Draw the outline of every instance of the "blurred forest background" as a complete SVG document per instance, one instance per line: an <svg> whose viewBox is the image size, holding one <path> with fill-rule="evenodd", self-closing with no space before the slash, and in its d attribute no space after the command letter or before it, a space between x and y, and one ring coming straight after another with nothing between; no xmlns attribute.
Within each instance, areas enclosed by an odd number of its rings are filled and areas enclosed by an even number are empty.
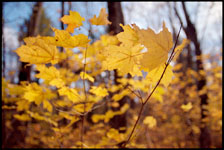
<svg viewBox="0 0 224 150"><path fill-rule="evenodd" d="M51 28L64 29L67 27L59 20L62 16L69 14L69 10L77 11L87 19L99 14L101 8L106 8L109 15L108 18L113 24L101 27L91 26L86 22L74 35L82 33L86 35L90 34L89 38L92 43L100 39L101 35L107 34L114 35L124 30L118 24L135 24L144 29L149 27L158 32L161 28L162 22L165 21L167 27L172 34L175 42L181 23L183 25L178 44L184 38L188 38L191 42L183 51L174 66L175 77L168 89L162 92L161 97L154 97L149 103L143 113L143 117L150 115L157 119L157 125L153 128L149 128L143 124L138 128L133 143L130 147L164 148L209 147L222 147L222 38L222 2L2 2L2 95L8 91L4 89L3 81L13 85L20 84L21 81L25 81L41 83L35 76L36 72L31 65L25 67L26 63L19 62L19 56L13 51L23 44L23 39L28 36L51 36L55 35ZM9 147L73 147L77 139L74 134L78 135L78 127L74 125L71 133L68 132L59 146L46 137L51 133L43 133L44 127L36 122L23 122L13 117L17 110L12 109L2 108L2 148ZM98 128L101 132L102 125L91 122L91 116L95 113L100 113L104 114L110 107L113 110L120 110L125 103L129 104L130 108L122 114L114 117L107 123L102 123L117 130L119 135L126 132L119 129L122 127L129 127L133 126L139 107L139 102L133 100L128 94L123 96L118 105L113 107L110 103L106 103L107 109L101 107L87 115L85 134L83 138L87 141L89 145L107 146L98 142L103 140L96 135ZM117 81L119 77L116 71L112 71L104 75L98 76L96 82L101 82L108 76L115 81L114 84L119 84ZM12 106L16 103L2 99L2 106L7 105ZM191 108L185 109L180 106L185 106L191 104ZM61 64L62 68L69 64ZM73 70L76 74L81 71ZM43 135L43 139L37 138ZM74 53L78 50L74 48ZM113 93L109 96L114 97Z"/></svg>

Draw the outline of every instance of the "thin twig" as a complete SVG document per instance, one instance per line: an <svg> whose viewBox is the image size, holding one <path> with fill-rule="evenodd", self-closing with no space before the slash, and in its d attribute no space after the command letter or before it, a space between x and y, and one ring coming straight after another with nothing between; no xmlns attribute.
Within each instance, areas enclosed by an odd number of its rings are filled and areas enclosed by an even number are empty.
<svg viewBox="0 0 224 150"><path fill-rule="evenodd" d="M141 103L143 104L143 98L140 91L138 89L138 93L140 96Z"/></svg>
<svg viewBox="0 0 224 150"><path fill-rule="evenodd" d="M131 89L127 86L128 89L135 95L142 101L142 97L138 95L135 91Z"/></svg>

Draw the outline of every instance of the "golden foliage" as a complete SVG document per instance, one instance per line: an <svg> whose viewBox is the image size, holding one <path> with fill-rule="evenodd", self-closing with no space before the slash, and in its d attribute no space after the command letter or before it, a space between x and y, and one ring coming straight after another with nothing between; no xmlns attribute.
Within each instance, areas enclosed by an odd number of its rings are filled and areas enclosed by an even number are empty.
<svg viewBox="0 0 224 150"><path fill-rule="evenodd" d="M24 146L30 148L37 147L60 148L64 147L73 148L120 148L127 140L136 122L140 104L144 109L140 121L136 126L136 130L126 146L132 148L150 148L154 147L159 148L167 147L172 148L177 148L198 147L198 138L200 134L201 121L207 125L211 131L213 138L213 147L218 147L222 131L222 83L222 67L216 63L211 63L207 70L199 72L189 69L182 71L184 64L167 64L168 55L173 46L173 42L172 35L164 23L161 31L157 33L150 28L146 29L140 29L136 24L128 25L121 25L124 31L114 36L108 35L101 35L99 40L91 43L87 35L81 34L71 36L75 28L82 26L85 20L78 12L70 11L68 15L62 16L61 21L68 26L66 30L60 30L52 28L55 33L54 37L50 36L46 37L28 37L24 39L26 45L23 45L14 51L20 56L20 61L35 65L36 73L34 77L45 80L38 82L21 82L18 85L10 83L2 77L2 96L3 110L8 112L5 115L5 123L6 127L10 132L14 130L12 120L16 119L21 122L19 129L26 134ZM102 8L98 17L95 16L89 20L92 25L107 25L111 23L107 20L106 8ZM207 117L203 120L200 119L201 116L200 95L208 93L209 105L203 106L207 111ZM201 75L206 75L208 85L200 91L198 91L194 81ZM126 125L119 128L112 128L111 124L119 116L124 116L127 120ZM184 38L182 43L174 49L174 61L190 41ZM114 68L120 77L116 81L112 78ZM155 91L147 103L144 103L148 96L156 86ZM66 48L64 52L58 52L57 47L61 47ZM60 68L57 64L58 62L66 64ZM208 60L209 56L199 58ZM77 52L69 48L77 48ZM126 103L122 104L124 99L127 99ZM159 86L156 85L161 78ZM89 82L81 81L88 80Z"/></svg>

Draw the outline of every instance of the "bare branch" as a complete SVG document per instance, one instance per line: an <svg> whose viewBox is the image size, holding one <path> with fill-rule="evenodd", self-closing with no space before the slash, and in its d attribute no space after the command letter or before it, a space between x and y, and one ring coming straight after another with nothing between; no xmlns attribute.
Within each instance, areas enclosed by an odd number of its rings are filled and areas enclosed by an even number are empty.
<svg viewBox="0 0 224 150"><path fill-rule="evenodd" d="M183 23L178 11L177 12L176 1L174 4L174 10L176 15L179 20L180 24L184 25L183 24ZM184 30L184 27L183 28Z"/></svg>

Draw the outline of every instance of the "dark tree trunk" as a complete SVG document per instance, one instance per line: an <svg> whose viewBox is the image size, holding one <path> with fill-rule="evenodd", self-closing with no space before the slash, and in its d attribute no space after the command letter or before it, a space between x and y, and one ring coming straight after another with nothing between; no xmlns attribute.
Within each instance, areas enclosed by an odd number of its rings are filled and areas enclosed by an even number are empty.
<svg viewBox="0 0 224 150"><path fill-rule="evenodd" d="M31 17L29 22L28 20L28 27L27 27L28 29L27 36L37 36L39 28L40 17L41 15L42 2L38 2L34 5L33 10ZM30 77L31 70L31 66L27 66L26 67L27 63L22 63L19 74L19 81L31 81L31 75Z"/></svg>
<svg viewBox="0 0 224 150"><path fill-rule="evenodd" d="M121 5L121 3L119 2L108 2L109 17L108 17L110 22L111 21L113 23L109 25L109 32L111 35L115 35L123 31L123 30L120 25L120 24L124 24L124 19L122 10ZM114 79L115 84L118 84L117 79L119 78L118 75L117 71L115 69L114 74L115 78Z"/></svg>
<svg viewBox="0 0 224 150"><path fill-rule="evenodd" d="M189 44L187 47L188 52L187 50L187 68L192 68L193 70L194 67L192 61L192 50Z"/></svg>
<svg viewBox="0 0 224 150"><path fill-rule="evenodd" d="M195 26L191 21L184 2L182 2L182 6L186 22L186 27L183 27L185 33L188 39L190 39L194 46L195 50L195 54L197 58L201 58L202 51L200 48L200 44L197 37L197 32ZM208 127L204 124L201 122L202 125L200 129L201 130L200 139L199 137L200 147L203 148L209 148L211 145L211 138L210 133ZM205 75L202 75L198 72L203 71L204 71L202 59L196 59L196 69L198 73L197 90L199 91L203 89L206 85L206 79ZM202 121L206 116L206 111L207 111L203 106L208 104L208 98L207 93L200 95L201 107L201 119ZM180 17L176 9L175 8L175 12L181 23L183 22ZM187 61L191 62L192 60L190 59ZM188 52L188 55L190 55L190 52Z"/></svg>
<svg viewBox="0 0 224 150"><path fill-rule="evenodd" d="M124 24L124 19L122 10L120 2L108 2L109 17L109 21L110 21L113 23L109 25L109 32L111 35L115 35L123 31L119 24ZM109 121L111 122L109 122L112 128L119 129L119 127L126 127L126 115L124 114L122 115L116 116ZM115 111L121 108L127 101L127 97L124 97L123 99L119 101L120 106L119 108L113 109ZM116 84L120 84L117 81L118 78L120 78L117 73L117 70L114 70L114 83ZM125 132L124 130L123 132Z"/></svg>
<svg viewBox="0 0 224 150"><path fill-rule="evenodd" d="M61 19L64 15L64 2L61 2ZM58 64L61 69L64 65L64 62L59 62ZM61 25L61 29L64 30L65 26L64 28L64 24L61 20L61 24L59 25ZM60 52L63 52L65 50L63 49L65 48L61 47L59 48Z"/></svg>
<svg viewBox="0 0 224 150"><path fill-rule="evenodd" d="M64 2L61 2L61 17L65 16L64 15ZM64 30L64 24L65 23L61 22L61 29Z"/></svg>
<svg viewBox="0 0 224 150"><path fill-rule="evenodd" d="M122 10L121 5L121 3L119 2L108 2L109 17L109 21L113 22L111 23L113 24L110 24L109 28L110 34L115 35L123 31L123 30L120 26L119 24L124 24L124 19Z"/></svg>

